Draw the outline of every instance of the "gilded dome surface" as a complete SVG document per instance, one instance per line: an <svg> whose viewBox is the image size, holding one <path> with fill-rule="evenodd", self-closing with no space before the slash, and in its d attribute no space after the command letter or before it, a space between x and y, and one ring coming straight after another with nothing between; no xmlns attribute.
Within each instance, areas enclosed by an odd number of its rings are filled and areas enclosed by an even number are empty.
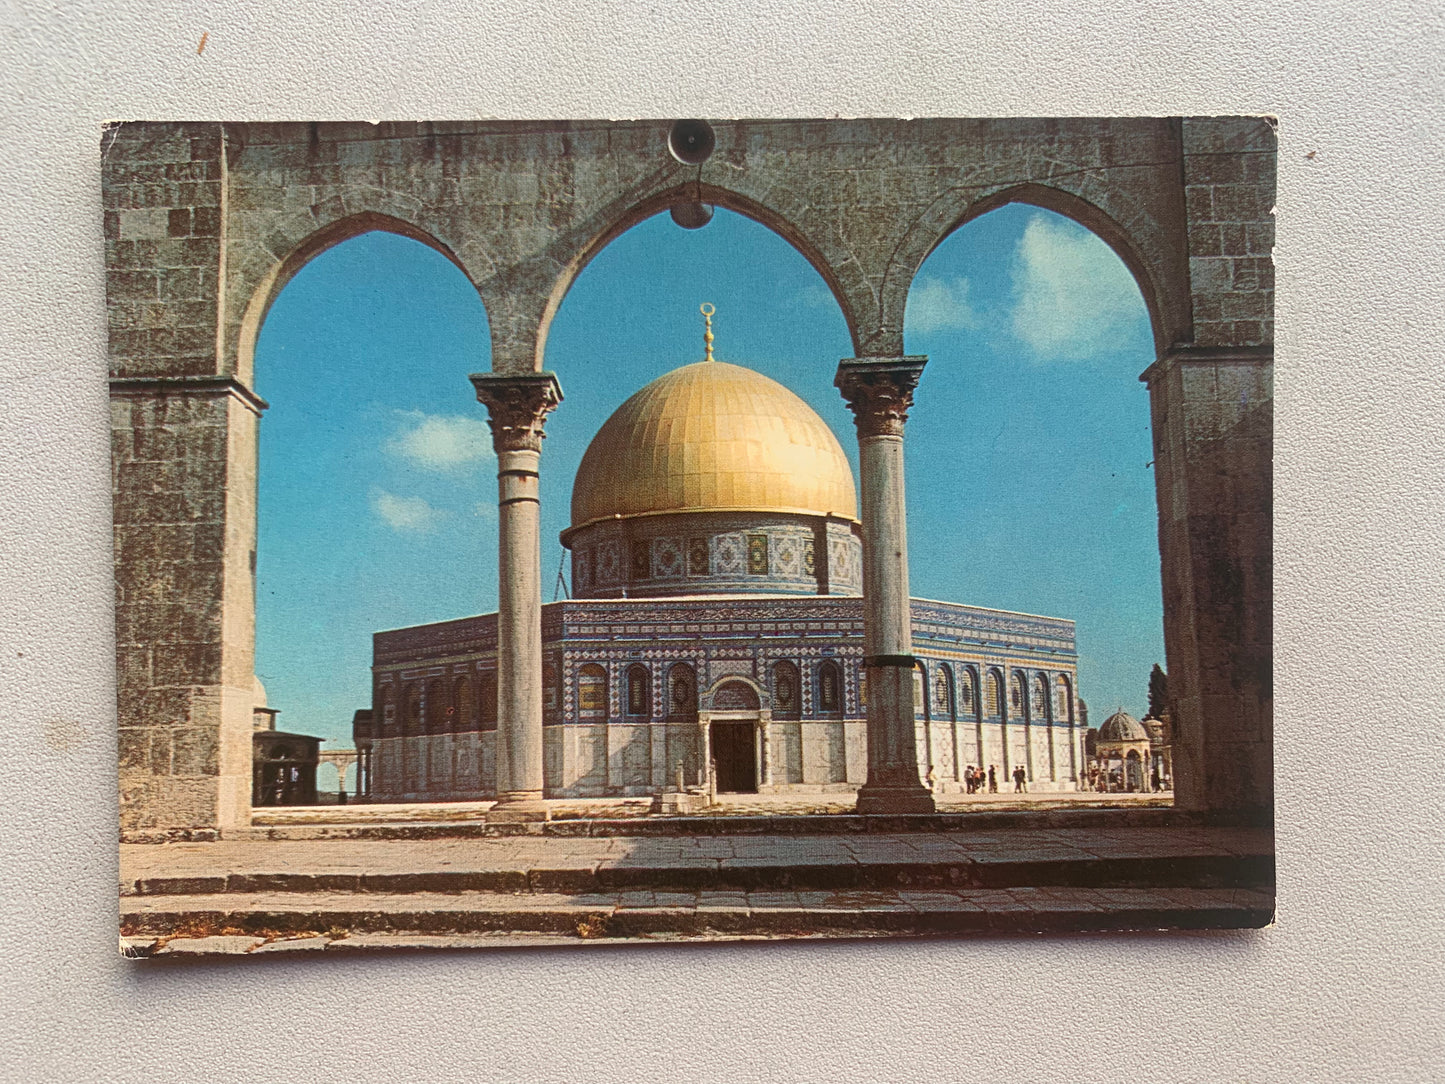
<svg viewBox="0 0 1445 1084"><path fill-rule="evenodd" d="M670 512L755 511L825 514L857 520L857 508L853 474L840 444L828 425L799 397L775 381L751 369L718 361L705 361L681 367L649 383L620 406L597 433L583 457L574 482L571 519L573 528L603 519Z"/></svg>

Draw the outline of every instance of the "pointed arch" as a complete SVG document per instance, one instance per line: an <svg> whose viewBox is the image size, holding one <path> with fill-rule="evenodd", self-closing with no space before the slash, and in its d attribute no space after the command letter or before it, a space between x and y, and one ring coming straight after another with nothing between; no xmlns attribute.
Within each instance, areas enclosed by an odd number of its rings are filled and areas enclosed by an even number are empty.
<svg viewBox="0 0 1445 1084"><path fill-rule="evenodd" d="M538 321L533 369L542 372L550 325L577 277L602 250L632 227L668 209L681 199L693 199L738 213L762 225L789 243L820 274L842 312L855 351L860 350L859 309L866 299L870 309L873 289L855 260L836 267L794 222L783 212L733 190L712 184L690 182L669 187L610 214L605 225L578 243L572 256L561 265ZM773 202L786 203L785 198Z"/></svg>
<svg viewBox="0 0 1445 1084"><path fill-rule="evenodd" d="M1165 311L1164 253L1147 252L1136 235L1090 200L1059 187L1031 182L1006 187L980 196L975 188L953 188L944 193L915 221L889 263L880 293L880 322L883 327L897 330L900 352L906 302L914 279L929 255L953 233L975 219L1008 204L1024 204L1050 211L1072 220L1096 235L1120 258L1136 282L1149 315L1156 351L1162 353L1180 331L1181 315Z"/></svg>
<svg viewBox="0 0 1445 1084"><path fill-rule="evenodd" d="M765 703L765 694L758 684L750 678L737 674L728 674L719 679L706 693L702 699L708 710L759 710Z"/></svg>
<svg viewBox="0 0 1445 1084"><path fill-rule="evenodd" d="M255 348L267 315L278 296L295 275L313 259L341 243L370 232L388 232L416 241L432 249L450 261L476 290L477 283L451 247L429 232L403 219L374 211L361 211L335 220L300 238L265 271L252 291L243 313L237 333L236 352L236 378L248 387L253 384ZM278 242L278 247L285 247L284 239Z"/></svg>

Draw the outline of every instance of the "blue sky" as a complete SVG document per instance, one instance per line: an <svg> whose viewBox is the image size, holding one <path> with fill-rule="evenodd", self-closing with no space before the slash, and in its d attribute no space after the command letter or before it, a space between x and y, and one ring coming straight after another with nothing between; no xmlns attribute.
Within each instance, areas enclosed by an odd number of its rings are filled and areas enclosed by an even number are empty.
<svg viewBox="0 0 1445 1084"><path fill-rule="evenodd" d="M1137 377L1153 359L1147 312L1131 275L1103 243L1073 222L1034 208L1010 205L955 231L929 258L916 277L905 318L905 347L930 358L907 429L910 584L916 596L1075 618L1078 624L1080 687L1095 725L1120 704L1142 715L1150 666L1163 659L1161 594L1147 394ZM444 258L415 241L373 232L335 247L313 260L286 286L267 318L256 351L256 389L272 404L262 423L256 665L283 728L323 735L332 749L349 746L351 712L368 704L371 632L494 610L496 597L495 465L484 415L466 376L491 364L486 312L466 278ZM714 303L717 358L753 367L793 388L832 426L857 470L852 418L831 383L839 359L853 353L842 315L819 275L785 241L748 219L721 210L702 231L681 231L664 213L615 240L579 276L550 329L546 364L559 375L566 399L548 421L542 464L544 600L552 598L574 473L589 440L610 412L649 379L702 357L700 302Z"/></svg>

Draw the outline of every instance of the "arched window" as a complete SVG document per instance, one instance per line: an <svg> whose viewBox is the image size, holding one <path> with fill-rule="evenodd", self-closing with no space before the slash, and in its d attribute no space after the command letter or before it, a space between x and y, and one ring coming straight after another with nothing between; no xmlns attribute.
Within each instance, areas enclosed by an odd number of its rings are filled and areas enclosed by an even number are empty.
<svg viewBox="0 0 1445 1084"><path fill-rule="evenodd" d="M440 734L446 731L448 723L448 715L447 710L450 706L446 688L440 679L434 679L427 684L425 710L426 722L425 733L430 734Z"/></svg>
<svg viewBox="0 0 1445 1084"><path fill-rule="evenodd" d="M697 713L697 691L695 675L691 666L685 663L680 663L673 666L668 672L668 717L673 718L694 718Z"/></svg>
<svg viewBox="0 0 1445 1084"><path fill-rule="evenodd" d="M475 704L472 692L472 684L468 677L462 676L455 681L453 688L453 697L451 727L452 733L466 733L476 729L476 719Z"/></svg>
<svg viewBox="0 0 1445 1084"><path fill-rule="evenodd" d="M405 710L402 722L402 732L405 737L420 734L422 730L421 707L421 691L415 684L407 686L405 694Z"/></svg>
<svg viewBox="0 0 1445 1084"><path fill-rule="evenodd" d="M1035 721L1043 721L1047 719L1050 703L1048 680L1045 674L1037 674L1032 682L1031 715Z"/></svg>
<svg viewBox="0 0 1445 1084"><path fill-rule="evenodd" d="M825 713L836 713L841 711L842 692L841 687L841 673L837 663L831 660L824 660L820 665L818 671L818 711Z"/></svg>
<svg viewBox="0 0 1445 1084"><path fill-rule="evenodd" d="M397 723L392 685L379 687L376 698L376 706L374 717L379 729L380 736L394 736Z"/></svg>
<svg viewBox="0 0 1445 1084"><path fill-rule="evenodd" d="M1067 676L1061 674L1056 677L1055 718L1061 721L1068 721L1070 717L1069 707L1072 700L1070 683Z"/></svg>
<svg viewBox="0 0 1445 1084"><path fill-rule="evenodd" d="M997 717L1001 714L1002 694L1002 681L1001 676L997 670L991 670L988 675L986 690L986 711L989 716Z"/></svg>
<svg viewBox="0 0 1445 1084"><path fill-rule="evenodd" d="M968 715L975 713L977 707L976 700L977 684L975 672L971 667L964 667L960 673L958 683L958 709L961 714Z"/></svg>
<svg viewBox="0 0 1445 1084"><path fill-rule="evenodd" d="M586 664L578 670L578 716L582 719L605 719L607 715L607 697L606 670L598 664Z"/></svg>
<svg viewBox="0 0 1445 1084"><path fill-rule="evenodd" d="M947 664L941 663L936 665L933 681L934 698L933 709L934 714L940 718L947 717L951 718L954 710L953 685L952 673Z"/></svg>
<svg viewBox="0 0 1445 1084"><path fill-rule="evenodd" d="M482 730L489 731L496 730L498 723L498 687L496 671L483 671L479 677L480 692L478 696Z"/></svg>
<svg viewBox="0 0 1445 1084"><path fill-rule="evenodd" d="M1012 675L1010 681L1009 702L1010 712L1021 715L1025 701L1025 680L1022 673L1015 671Z"/></svg>
<svg viewBox="0 0 1445 1084"><path fill-rule="evenodd" d="M627 693L626 714L630 716L643 717L651 715L651 703L650 672L646 666L638 664L630 667L627 674Z"/></svg>
<svg viewBox="0 0 1445 1084"><path fill-rule="evenodd" d="M800 716L800 688L798 667L789 660L782 660L774 665L772 675L772 690L774 718L795 719Z"/></svg>

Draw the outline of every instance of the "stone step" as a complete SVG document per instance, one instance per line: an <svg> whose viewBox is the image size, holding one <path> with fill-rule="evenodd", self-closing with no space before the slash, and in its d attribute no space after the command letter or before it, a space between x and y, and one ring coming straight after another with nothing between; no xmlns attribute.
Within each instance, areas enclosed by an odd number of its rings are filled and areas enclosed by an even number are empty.
<svg viewBox="0 0 1445 1084"><path fill-rule="evenodd" d="M965 852L956 846L917 850L894 846L864 853L843 849L801 852L783 846L769 854L717 857L664 853L588 859L576 856L495 862L474 868L416 867L390 871L367 868L307 870L276 868L224 873L156 873L121 884L122 897L227 895L265 892L430 893L554 893L581 894L629 889L726 890L886 890L916 888L1010 888L1022 886L1244 888L1274 884L1274 857L1267 853L1227 854L1174 848L1172 853L1080 853L1062 848L996 849Z"/></svg>
<svg viewBox="0 0 1445 1084"><path fill-rule="evenodd" d="M904 832L994 831L1004 829L1076 829L1154 827L1203 827L1215 822L1209 815L1152 806L1151 807L985 810L905 815L716 813L704 815L605 817L560 817L540 823L487 823L484 814L429 820L424 805L410 811L408 819L352 820L365 807L347 807L345 819L326 820L314 810L256 811L251 828L228 831L228 840L401 840L474 839L521 836L613 838L634 836L773 835L894 834Z"/></svg>
<svg viewBox="0 0 1445 1084"><path fill-rule="evenodd" d="M121 901L122 951L131 956L468 947L650 940L701 940L755 937L842 937L955 935L1055 931L1258 928L1272 921L1274 900L1272 892L1229 888L1030 888L899 889L892 891L626 891L595 893L264 893L135 897Z"/></svg>

